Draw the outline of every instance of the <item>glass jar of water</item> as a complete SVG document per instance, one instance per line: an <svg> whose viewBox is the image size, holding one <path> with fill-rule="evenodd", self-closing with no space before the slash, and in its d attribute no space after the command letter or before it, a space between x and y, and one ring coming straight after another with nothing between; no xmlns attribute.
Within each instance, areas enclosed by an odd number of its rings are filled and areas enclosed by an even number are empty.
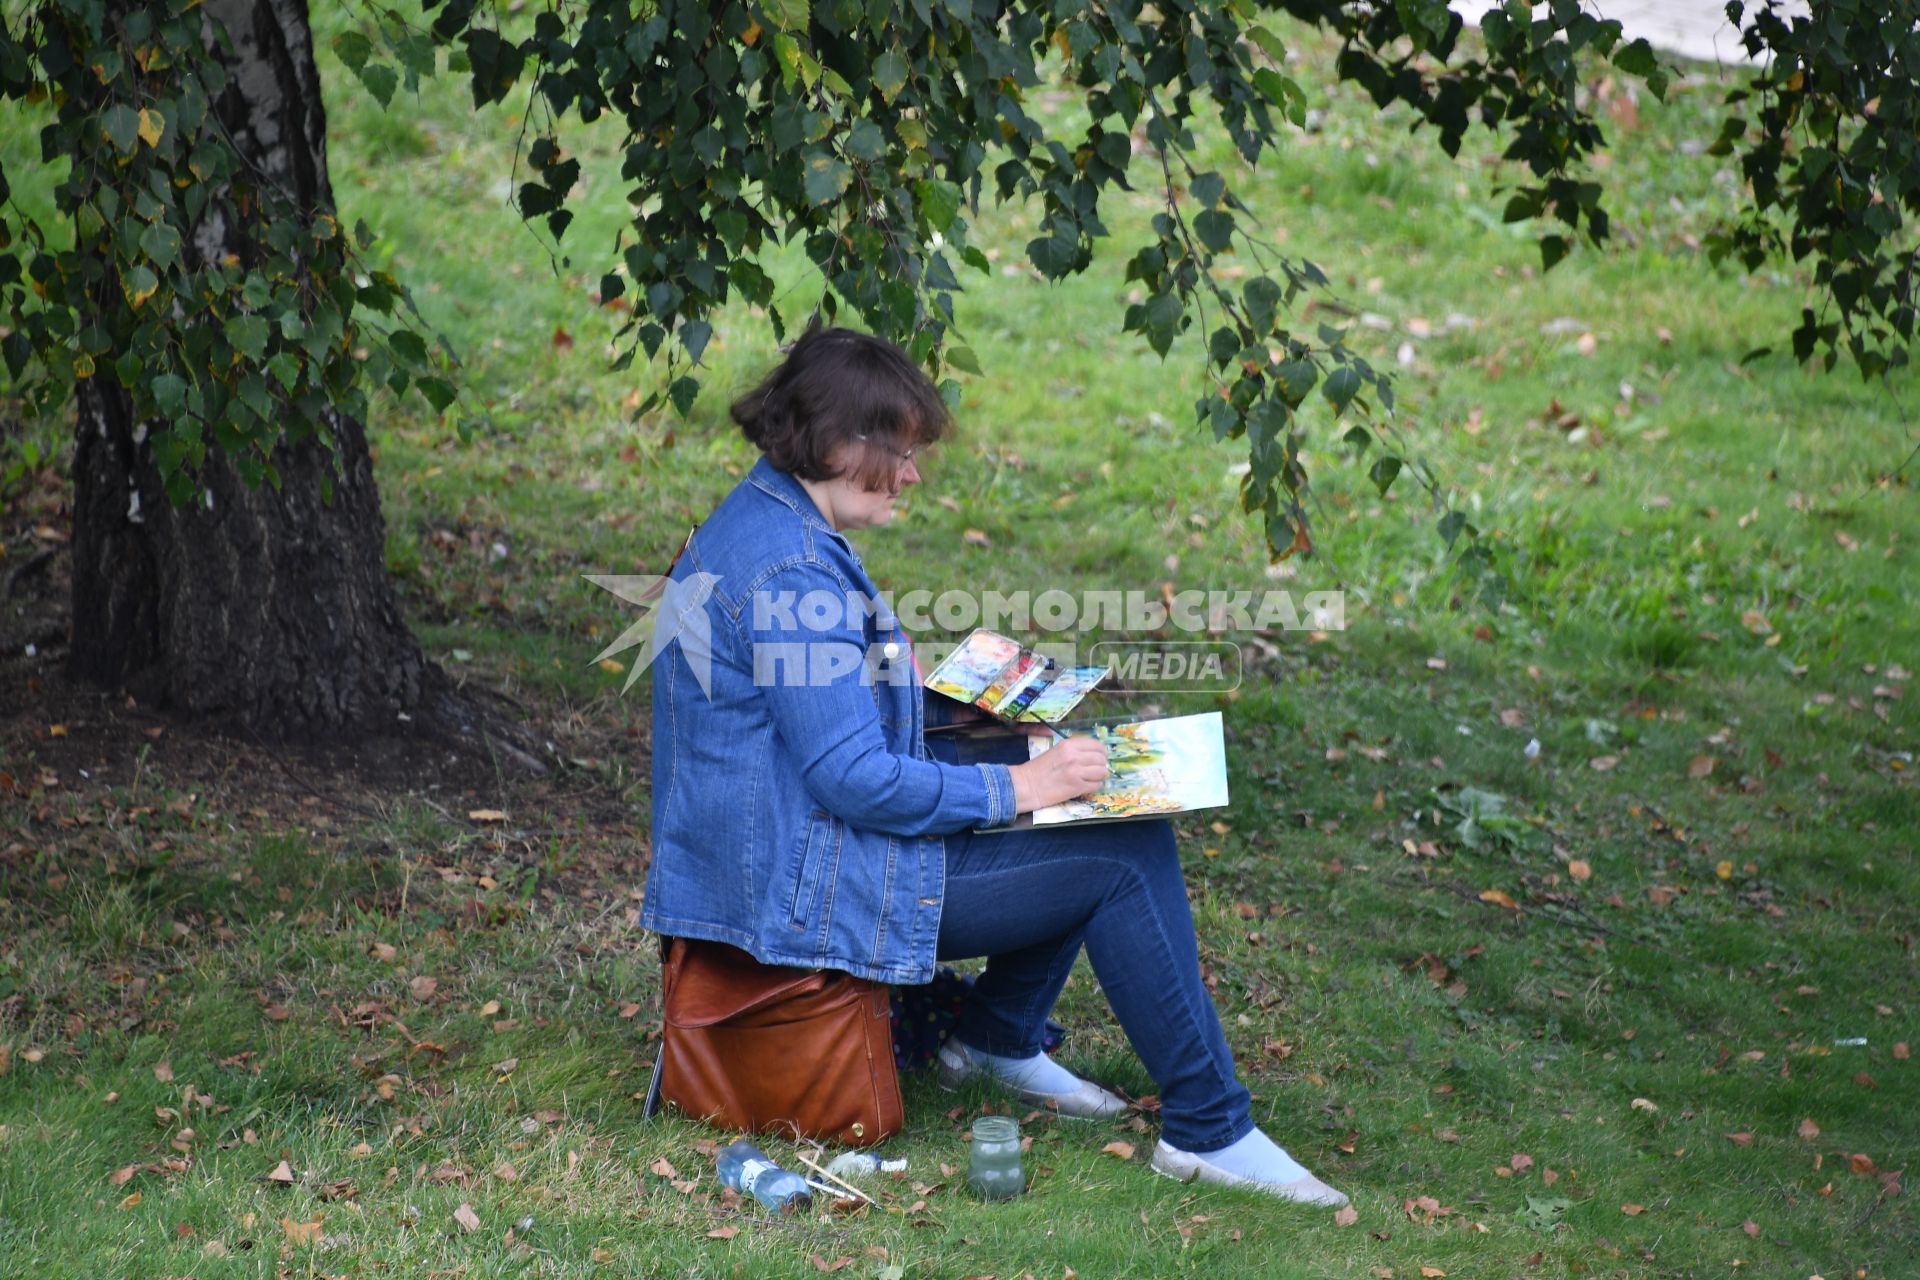
<svg viewBox="0 0 1920 1280"><path fill-rule="evenodd" d="M973 1123L968 1180L968 1186L976 1194L987 1200L1007 1199L1022 1194L1026 1185L1021 1160L1021 1144L1018 1124L1013 1118L1004 1116L982 1116Z"/></svg>

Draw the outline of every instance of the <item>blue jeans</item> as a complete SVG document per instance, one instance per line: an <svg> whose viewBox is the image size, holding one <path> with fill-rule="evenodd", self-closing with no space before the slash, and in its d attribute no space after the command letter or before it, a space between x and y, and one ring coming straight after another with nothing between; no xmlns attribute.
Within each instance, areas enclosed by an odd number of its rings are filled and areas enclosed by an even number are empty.
<svg viewBox="0 0 1920 1280"><path fill-rule="evenodd" d="M1132 1046L1160 1090L1163 1136L1173 1146L1200 1153L1225 1147L1252 1130L1249 1093L1235 1075L1233 1059L1199 966L1195 932L1172 829L1164 819L952 835L946 838L946 894L938 939L939 959L987 956L990 960L952 1034L987 1054L1024 1058L1040 1053L1043 1026L1084 943L1096 976Z"/></svg>

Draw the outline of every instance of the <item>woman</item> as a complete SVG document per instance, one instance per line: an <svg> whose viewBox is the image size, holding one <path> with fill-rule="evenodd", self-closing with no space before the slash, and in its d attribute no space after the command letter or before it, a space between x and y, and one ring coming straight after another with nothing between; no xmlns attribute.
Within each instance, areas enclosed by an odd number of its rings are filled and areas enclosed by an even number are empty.
<svg viewBox="0 0 1920 1280"><path fill-rule="evenodd" d="M1117 1114L1124 1102L1054 1063L1039 1048L1045 1021L1082 945L1125 1031L1160 1090L1163 1131L1151 1167L1173 1177L1258 1188L1285 1199L1340 1206L1347 1198L1313 1177L1251 1123L1250 1107L1199 969L1194 930L1171 829L1165 821L998 832L1020 814L1091 792L1108 774L1103 746L1075 737L1024 763L957 765L932 757L923 738L927 713L946 714L926 704L906 635L883 605L846 533L888 523L903 487L920 481L915 452L937 441L950 421L934 386L900 349L876 338L837 328L809 331L762 384L732 407L735 420L764 455L690 540L672 570L662 634L672 635L653 664L653 851L641 924L661 934L731 943L767 964L837 969L889 984L928 982L937 960L986 955L989 962L939 1059L943 1084L990 1075L1030 1102L1083 1118Z"/></svg>

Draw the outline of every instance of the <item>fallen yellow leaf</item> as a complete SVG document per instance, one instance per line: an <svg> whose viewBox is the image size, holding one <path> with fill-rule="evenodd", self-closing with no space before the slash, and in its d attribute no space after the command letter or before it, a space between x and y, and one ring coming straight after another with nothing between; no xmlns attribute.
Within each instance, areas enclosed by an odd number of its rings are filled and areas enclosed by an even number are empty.
<svg viewBox="0 0 1920 1280"><path fill-rule="evenodd" d="M1102 1148L1102 1152L1116 1157L1123 1160L1131 1160L1137 1151L1133 1144L1122 1141L1116 1141L1107 1144Z"/></svg>

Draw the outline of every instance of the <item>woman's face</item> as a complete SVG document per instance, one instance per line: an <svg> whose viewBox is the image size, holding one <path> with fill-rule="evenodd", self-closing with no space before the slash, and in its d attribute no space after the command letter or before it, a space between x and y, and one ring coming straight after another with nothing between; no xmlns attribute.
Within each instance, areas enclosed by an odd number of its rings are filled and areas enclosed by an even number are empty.
<svg viewBox="0 0 1920 1280"><path fill-rule="evenodd" d="M850 445L834 455L831 463L841 474L829 480L802 482L832 526L841 532L887 524L893 518L899 494L908 485L920 483L921 478L912 450L898 450L877 441L864 446ZM860 460L851 452L862 447L883 450L893 455L894 485L890 488L868 489L855 478L852 463Z"/></svg>

